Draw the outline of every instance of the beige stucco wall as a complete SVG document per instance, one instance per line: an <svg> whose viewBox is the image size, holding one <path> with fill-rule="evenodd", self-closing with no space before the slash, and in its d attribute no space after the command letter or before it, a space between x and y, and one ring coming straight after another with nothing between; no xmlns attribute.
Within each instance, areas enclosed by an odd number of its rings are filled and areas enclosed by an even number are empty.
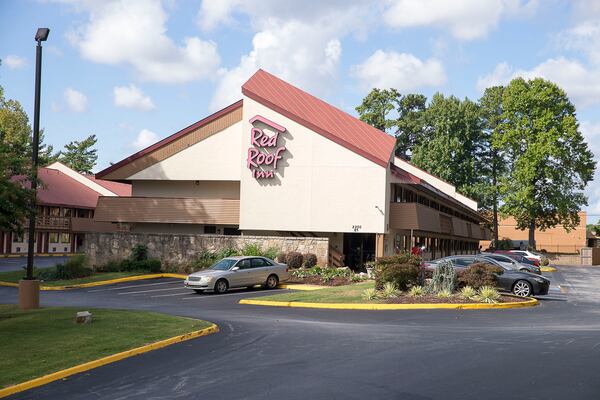
<svg viewBox="0 0 600 400"><path fill-rule="evenodd" d="M240 199L240 181L189 181L167 180L136 180L132 182L132 195L140 197L162 197L185 198L229 199Z"/></svg>
<svg viewBox="0 0 600 400"><path fill-rule="evenodd" d="M130 180L154 180L158 179L187 180L239 180L241 167L239 158L242 153L241 144L242 122L240 121L221 131L177 153L172 156L145 169L129 177Z"/></svg>
<svg viewBox="0 0 600 400"><path fill-rule="evenodd" d="M241 195L240 228L244 230L261 230L331 232L358 232L384 233L386 228L385 214L386 204L386 169L250 99L245 96L243 112L242 159L237 161L241 164ZM274 178L259 180L253 178L251 172L246 166L247 151L250 146L250 119L257 114L285 127L288 131L279 137L279 145L284 145L288 148L279 164Z"/></svg>

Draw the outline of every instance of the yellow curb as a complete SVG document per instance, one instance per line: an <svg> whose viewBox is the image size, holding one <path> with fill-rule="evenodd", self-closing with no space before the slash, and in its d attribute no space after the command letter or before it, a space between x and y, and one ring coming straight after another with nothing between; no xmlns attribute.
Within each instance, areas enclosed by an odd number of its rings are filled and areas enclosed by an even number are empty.
<svg viewBox="0 0 600 400"><path fill-rule="evenodd" d="M37 387L82 372L86 371L111 363L140 354L199 337L219 332L219 328L215 323L210 326L200 330L177 336L150 344L108 356L92 361L36 378L32 380L2 389L0 389L0 398Z"/></svg>
<svg viewBox="0 0 600 400"><path fill-rule="evenodd" d="M354 310L404 310L427 309L496 309L517 308L530 307L538 305L538 299L533 298L523 302L495 303L470 303L462 304L440 303L389 304L339 303L324 303L272 301L265 300L243 299L239 301L239 304L282 307L314 308L325 309Z"/></svg>
<svg viewBox="0 0 600 400"><path fill-rule="evenodd" d="M40 290L47 291L57 291L73 289L84 288L106 285L123 282L160 278L172 278L185 279L187 275L168 273L163 273L161 274L156 274L138 275L108 280L73 285L61 286L40 286ZM0 286L18 287L19 285L16 283L0 281Z"/></svg>
<svg viewBox="0 0 600 400"><path fill-rule="evenodd" d="M545 266L544 267L540 267L540 271L543 272L555 272L557 269L553 267Z"/></svg>
<svg viewBox="0 0 600 400"><path fill-rule="evenodd" d="M277 288L304 291L311 291L323 289L328 288L327 286L323 286L304 284L280 284Z"/></svg>

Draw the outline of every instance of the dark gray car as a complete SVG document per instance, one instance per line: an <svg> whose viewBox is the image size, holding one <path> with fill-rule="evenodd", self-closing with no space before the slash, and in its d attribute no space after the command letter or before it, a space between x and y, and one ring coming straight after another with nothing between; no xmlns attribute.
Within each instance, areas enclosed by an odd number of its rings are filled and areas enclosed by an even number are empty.
<svg viewBox="0 0 600 400"><path fill-rule="evenodd" d="M519 296L526 297L533 295L544 295L548 293L550 284L550 280L539 275L506 267L494 259L480 255L459 255L455 256L451 256L432 261L425 264L426 268L435 269L440 262L445 261L451 261L458 273L472 264L477 263L484 263L493 265L502 268L502 272L497 275L498 280L497 284L500 289L507 291Z"/></svg>

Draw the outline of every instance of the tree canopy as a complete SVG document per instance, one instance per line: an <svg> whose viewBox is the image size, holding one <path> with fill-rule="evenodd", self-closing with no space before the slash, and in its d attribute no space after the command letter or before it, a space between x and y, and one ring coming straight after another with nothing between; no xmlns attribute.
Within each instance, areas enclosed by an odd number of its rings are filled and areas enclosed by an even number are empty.
<svg viewBox="0 0 600 400"><path fill-rule="evenodd" d="M80 173L91 174L97 160L97 149L93 148L97 141L97 136L93 134L80 141L72 141L65 145L65 150L60 152L59 161Z"/></svg>

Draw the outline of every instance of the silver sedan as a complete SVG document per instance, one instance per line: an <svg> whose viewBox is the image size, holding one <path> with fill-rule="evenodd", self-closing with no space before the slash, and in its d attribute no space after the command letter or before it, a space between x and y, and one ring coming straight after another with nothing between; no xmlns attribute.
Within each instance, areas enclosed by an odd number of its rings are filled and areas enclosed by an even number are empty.
<svg viewBox="0 0 600 400"><path fill-rule="evenodd" d="M218 294L226 292L229 288L244 287L252 287L256 285L261 285L268 289L275 289L280 282L288 281L289 277L288 268L286 264L279 264L274 261L264 257L246 256L239 256L235 257L227 257L217 262L207 269L190 274L185 281L185 287L200 293L206 290L213 290Z"/></svg>

